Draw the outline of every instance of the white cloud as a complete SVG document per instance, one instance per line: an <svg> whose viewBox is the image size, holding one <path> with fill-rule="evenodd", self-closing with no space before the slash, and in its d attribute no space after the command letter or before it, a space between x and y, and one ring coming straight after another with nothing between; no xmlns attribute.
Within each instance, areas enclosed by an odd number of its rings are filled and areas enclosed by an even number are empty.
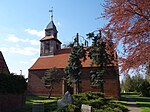
<svg viewBox="0 0 150 112"><path fill-rule="evenodd" d="M33 58L32 60L31 58L31 62L36 62L37 58Z"/></svg>
<svg viewBox="0 0 150 112"><path fill-rule="evenodd" d="M12 34L10 35L9 36L9 37L5 39L5 40L13 42L18 42L22 40L20 39L13 34Z"/></svg>
<svg viewBox="0 0 150 112"><path fill-rule="evenodd" d="M42 30L43 31L38 31L34 29L25 29L24 31L32 35L35 35L39 37L44 37L44 33L46 33Z"/></svg>
<svg viewBox="0 0 150 112"><path fill-rule="evenodd" d="M23 47L25 48L19 47L12 47L6 48L8 47L4 47L0 48L0 50L3 52L13 53L18 54L25 55L29 56L34 55L38 53L39 53L39 49L38 49L31 47Z"/></svg>
<svg viewBox="0 0 150 112"><path fill-rule="evenodd" d="M31 39L25 38L27 39L25 39L18 37L14 34L10 34L5 40L6 41L8 41L16 43L20 42L29 43L32 45L39 45L40 44L39 40ZM35 35L42 38L43 36L44 38L44 33L46 32L42 31L38 31L34 29L25 29L24 31L32 35Z"/></svg>
<svg viewBox="0 0 150 112"><path fill-rule="evenodd" d="M39 49L38 49L31 47L20 48L18 47L19 48L14 47L10 47L12 48L9 48L9 52L11 53L15 53L25 55L34 55L39 52Z"/></svg>
<svg viewBox="0 0 150 112"><path fill-rule="evenodd" d="M40 42L36 40L29 40L28 42L32 45L39 45Z"/></svg>
<svg viewBox="0 0 150 112"><path fill-rule="evenodd" d="M28 64L30 62L25 61L21 61L18 63L24 64Z"/></svg>
<svg viewBox="0 0 150 112"><path fill-rule="evenodd" d="M12 34L8 36L9 37L4 40L12 42L16 43L21 42L31 43L29 44L33 45L39 45L39 41L35 40L34 38L34 40L28 39L23 39L18 37L13 34Z"/></svg>
<svg viewBox="0 0 150 112"><path fill-rule="evenodd" d="M0 51L4 52L8 52L8 48L4 47L2 47L1 46Z"/></svg>

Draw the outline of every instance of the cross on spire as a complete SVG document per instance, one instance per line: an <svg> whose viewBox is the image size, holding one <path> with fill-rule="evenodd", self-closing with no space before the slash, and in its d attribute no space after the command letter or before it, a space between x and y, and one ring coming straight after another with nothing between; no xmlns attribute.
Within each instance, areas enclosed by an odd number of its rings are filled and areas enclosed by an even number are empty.
<svg viewBox="0 0 150 112"><path fill-rule="evenodd" d="M53 21L53 7L50 8L52 9L48 11L51 13L51 21Z"/></svg>

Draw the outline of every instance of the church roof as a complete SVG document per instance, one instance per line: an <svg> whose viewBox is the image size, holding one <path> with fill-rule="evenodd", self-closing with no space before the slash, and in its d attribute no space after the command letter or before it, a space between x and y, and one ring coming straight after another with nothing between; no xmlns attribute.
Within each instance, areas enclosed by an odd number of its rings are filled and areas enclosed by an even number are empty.
<svg viewBox="0 0 150 112"><path fill-rule="evenodd" d="M42 38L40 41L49 40L56 38L52 35L53 36L47 36Z"/></svg>
<svg viewBox="0 0 150 112"><path fill-rule="evenodd" d="M53 21L49 21L51 22L47 25L46 30L49 29L54 29L52 30L57 32L57 29Z"/></svg>
<svg viewBox="0 0 150 112"><path fill-rule="evenodd" d="M53 56L42 56L37 59L37 60L29 70L36 70L45 69L49 69L54 67L59 68L65 68L68 64L69 57L70 55L70 50L71 52L70 48L66 48L66 49L57 50L59 51L55 53L57 54ZM82 62L83 67L90 67L91 60L88 58L87 59L85 62Z"/></svg>
<svg viewBox="0 0 150 112"><path fill-rule="evenodd" d="M4 73L9 73L9 70L6 63L1 51L0 52L0 73L6 72Z"/></svg>
<svg viewBox="0 0 150 112"><path fill-rule="evenodd" d="M56 38L52 35L53 36L47 36L42 38L40 41L53 40L55 40L61 44L61 42Z"/></svg>
<svg viewBox="0 0 150 112"><path fill-rule="evenodd" d="M36 70L49 69L54 67L59 68L64 68L68 65L68 61L70 56L71 50L70 48L67 48L58 50L57 51L54 56L42 56L37 59L37 60L29 70ZM82 61L82 67L91 67L91 60L88 56L85 58L88 58L84 61ZM109 64L108 66L118 66L118 62L117 61L113 61L113 64ZM116 55L117 56L116 52L115 51L114 54L115 56L116 54L115 58L117 59ZM95 66L93 65L93 67L97 67Z"/></svg>

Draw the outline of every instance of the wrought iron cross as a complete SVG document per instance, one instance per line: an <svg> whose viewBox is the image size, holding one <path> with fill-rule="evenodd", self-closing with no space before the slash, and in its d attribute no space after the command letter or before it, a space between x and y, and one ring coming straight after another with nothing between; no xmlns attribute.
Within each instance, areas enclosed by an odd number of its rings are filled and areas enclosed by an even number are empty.
<svg viewBox="0 0 150 112"><path fill-rule="evenodd" d="M49 11L51 14L51 21L53 21L53 6L50 11L49 9Z"/></svg>

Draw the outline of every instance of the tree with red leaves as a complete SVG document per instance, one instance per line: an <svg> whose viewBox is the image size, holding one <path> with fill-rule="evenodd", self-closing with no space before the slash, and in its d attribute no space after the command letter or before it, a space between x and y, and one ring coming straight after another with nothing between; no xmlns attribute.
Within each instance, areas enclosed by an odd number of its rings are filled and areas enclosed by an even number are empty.
<svg viewBox="0 0 150 112"><path fill-rule="evenodd" d="M111 30L113 33L113 39L116 44L116 48L121 41L123 45L123 47L124 55L119 58L120 63L121 67L121 72L127 72L131 69L136 69L140 67L140 68L145 66L150 65L150 1L148 0L105 0L103 17L110 20L109 21L109 22L104 29L105 30Z"/></svg>

